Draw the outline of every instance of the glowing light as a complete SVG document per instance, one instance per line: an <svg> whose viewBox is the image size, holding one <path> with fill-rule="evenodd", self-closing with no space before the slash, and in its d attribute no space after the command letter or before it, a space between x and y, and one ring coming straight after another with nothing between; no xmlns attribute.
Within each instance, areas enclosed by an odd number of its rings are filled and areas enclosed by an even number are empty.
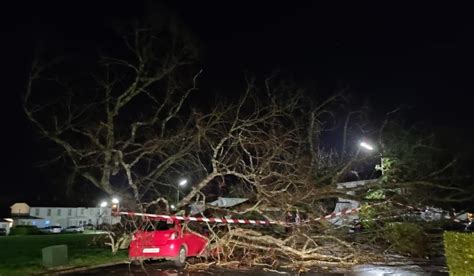
<svg viewBox="0 0 474 276"><path fill-rule="evenodd" d="M106 207L107 206L107 202L106 201L102 201L104 202L101 202L100 207Z"/></svg>
<svg viewBox="0 0 474 276"><path fill-rule="evenodd" d="M119 203L119 199L117 198L113 198L112 201L112 203L117 204Z"/></svg>
<svg viewBox="0 0 474 276"><path fill-rule="evenodd" d="M366 149L371 151L374 150L373 146L372 146L369 144L365 142L361 142L360 145L362 148Z"/></svg>
<svg viewBox="0 0 474 276"><path fill-rule="evenodd" d="M187 183L188 182L187 179L182 179L181 181L180 179L179 186L185 186Z"/></svg>

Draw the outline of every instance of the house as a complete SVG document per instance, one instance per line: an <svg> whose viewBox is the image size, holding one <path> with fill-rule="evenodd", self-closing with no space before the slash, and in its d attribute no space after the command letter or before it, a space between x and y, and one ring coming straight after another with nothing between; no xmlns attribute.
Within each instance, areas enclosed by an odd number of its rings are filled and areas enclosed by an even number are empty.
<svg viewBox="0 0 474 276"><path fill-rule="evenodd" d="M357 208L361 206L359 201L343 198L338 198L334 211L335 213L350 209ZM368 180L361 180L348 182L338 183L337 185L337 189L353 189L369 184L376 183L379 179L372 179ZM354 220L359 218L358 214L352 214L350 215L342 216L333 218L329 220L334 224L339 226L345 224L350 224ZM345 193L351 196L355 195L355 191L349 191Z"/></svg>
<svg viewBox="0 0 474 276"><path fill-rule="evenodd" d="M27 215L30 213L30 209L29 205L23 202L19 203L16 203L14 204L10 207L12 216L18 216Z"/></svg>
<svg viewBox="0 0 474 276"><path fill-rule="evenodd" d="M9 219L0 219L0 228L2 228L6 230L6 235L9 235L10 231L10 229L12 226L12 224L13 220Z"/></svg>
<svg viewBox="0 0 474 276"><path fill-rule="evenodd" d="M66 228L70 226L79 226L89 224L95 225L96 226L104 223L111 224L115 224L120 222L120 217L112 216L112 209L109 207L31 207L24 203L15 203L12 207L12 212L15 209L16 213L12 213L12 216L14 220L14 225L33 225L39 228L56 225ZM28 209L28 213L24 212ZM21 212L16 211L20 210Z"/></svg>
<svg viewBox="0 0 474 276"><path fill-rule="evenodd" d="M205 204L200 202L192 203L189 205L190 209L190 215L193 215L198 214L203 212L207 209L207 205L215 207L224 208L228 208L236 206L245 202L249 200L246 198L232 198L218 197L218 199L212 202Z"/></svg>

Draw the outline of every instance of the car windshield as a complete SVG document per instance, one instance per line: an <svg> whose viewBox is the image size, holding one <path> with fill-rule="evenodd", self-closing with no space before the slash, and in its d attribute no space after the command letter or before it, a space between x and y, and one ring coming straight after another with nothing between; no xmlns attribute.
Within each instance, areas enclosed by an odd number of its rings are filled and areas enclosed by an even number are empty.
<svg viewBox="0 0 474 276"><path fill-rule="evenodd" d="M168 230L174 228L174 223L173 221L169 221L159 220L157 221L148 221L142 228L142 230L147 231L161 231Z"/></svg>

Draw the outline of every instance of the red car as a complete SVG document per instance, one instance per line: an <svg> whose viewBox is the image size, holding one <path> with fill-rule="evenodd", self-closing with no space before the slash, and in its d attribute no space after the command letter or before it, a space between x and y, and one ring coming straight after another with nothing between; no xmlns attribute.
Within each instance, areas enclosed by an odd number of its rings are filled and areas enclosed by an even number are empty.
<svg viewBox="0 0 474 276"><path fill-rule="evenodd" d="M139 230L134 233L129 249L129 259L133 262L148 259L164 259L173 260L177 266L184 266L186 257L197 256L206 256L207 253L208 239L204 236L192 231L187 227L182 227L178 220L158 220L149 223L143 230Z"/></svg>

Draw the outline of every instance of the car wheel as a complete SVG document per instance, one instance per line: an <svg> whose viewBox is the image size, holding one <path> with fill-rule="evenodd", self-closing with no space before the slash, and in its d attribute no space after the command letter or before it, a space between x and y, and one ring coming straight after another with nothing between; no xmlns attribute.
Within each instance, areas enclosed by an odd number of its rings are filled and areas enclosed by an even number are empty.
<svg viewBox="0 0 474 276"><path fill-rule="evenodd" d="M131 260L130 264L134 266L139 266L143 263L139 260L135 259L133 260Z"/></svg>
<svg viewBox="0 0 474 276"><path fill-rule="evenodd" d="M186 248L183 246L181 246L177 257L175 258L174 262L177 267L183 267L185 263L186 259Z"/></svg>

